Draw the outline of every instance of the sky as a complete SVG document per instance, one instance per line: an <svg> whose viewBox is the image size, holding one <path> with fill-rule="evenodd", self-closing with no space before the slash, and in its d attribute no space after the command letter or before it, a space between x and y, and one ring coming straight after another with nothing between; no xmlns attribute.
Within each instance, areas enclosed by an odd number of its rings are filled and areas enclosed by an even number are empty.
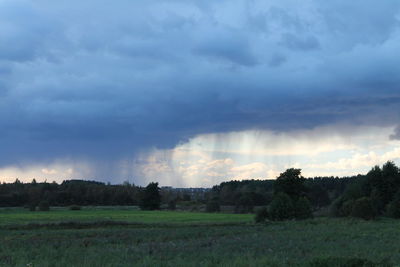
<svg viewBox="0 0 400 267"><path fill-rule="evenodd" d="M375 165L391 160L400 164L400 5L399 0L388 0L378 3L372 0L301 0L220 0L171 0L121 1L91 0L78 1L26 0L0 0L0 181L10 182L18 178L23 181L62 181L66 179L85 179L116 183L127 181L141 186L153 181L179 187L207 187L232 179L272 179L289 167L301 168L305 177L324 175L342 176L364 173Z"/></svg>

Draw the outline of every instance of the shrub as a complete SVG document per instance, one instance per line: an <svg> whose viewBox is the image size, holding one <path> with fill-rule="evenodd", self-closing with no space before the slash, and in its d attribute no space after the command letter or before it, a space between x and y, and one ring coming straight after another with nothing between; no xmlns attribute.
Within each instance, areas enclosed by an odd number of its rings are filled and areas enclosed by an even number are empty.
<svg viewBox="0 0 400 267"><path fill-rule="evenodd" d="M267 207L263 207L256 209L256 213L254 219L256 223L260 223L265 221L268 217L268 211Z"/></svg>
<svg viewBox="0 0 400 267"><path fill-rule="evenodd" d="M376 217L376 215L371 199L366 197L361 197L363 198L360 198L355 201L354 202L351 214L351 216L368 220L372 219Z"/></svg>
<svg viewBox="0 0 400 267"><path fill-rule="evenodd" d="M220 206L218 201L216 200L211 200L207 202L206 207L206 212L219 212L220 210Z"/></svg>
<svg viewBox="0 0 400 267"><path fill-rule="evenodd" d="M50 206L48 202L46 201L41 201L38 206L40 211L48 211L50 210Z"/></svg>
<svg viewBox="0 0 400 267"><path fill-rule="evenodd" d="M287 194L283 193L278 193L273 199L269 207L268 213L271 220L285 220L294 218L294 207L291 199Z"/></svg>
<svg viewBox="0 0 400 267"><path fill-rule="evenodd" d="M69 210L75 210L73 211L80 210L81 210L81 206L77 205L71 205L69 208Z"/></svg>
<svg viewBox="0 0 400 267"><path fill-rule="evenodd" d="M296 219L303 219L312 218L313 216L312 212L311 205L307 198L303 197L302 197L298 199L298 200L295 204L295 215Z"/></svg>

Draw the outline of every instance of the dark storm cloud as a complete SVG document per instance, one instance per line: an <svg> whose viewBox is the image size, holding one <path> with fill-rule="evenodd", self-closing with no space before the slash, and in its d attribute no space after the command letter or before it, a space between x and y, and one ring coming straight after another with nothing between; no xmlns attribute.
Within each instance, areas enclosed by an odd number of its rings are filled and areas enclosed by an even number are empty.
<svg viewBox="0 0 400 267"><path fill-rule="evenodd" d="M195 49L196 52L201 56L208 56L212 58L221 59L227 62L230 62L234 64L246 66L251 66L256 64L257 62L256 58L251 53L249 44L247 42L246 37L240 36L243 35L239 32L230 32L222 31L219 33L212 33L208 36L204 36Z"/></svg>
<svg viewBox="0 0 400 267"><path fill-rule="evenodd" d="M171 147L195 134L233 131L258 128L281 131L342 122L376 125L394 125L398 123L400 99L398 63L400 59L399 1L336 1L308 0L301 4L294 1L166 1L119 1L115 3L99 0L88 0L79 2L40 0L36 1L0 0L0 166L21 162L47 161L65 157L95 160L111 160L127 157L152 147Z"/></svg>

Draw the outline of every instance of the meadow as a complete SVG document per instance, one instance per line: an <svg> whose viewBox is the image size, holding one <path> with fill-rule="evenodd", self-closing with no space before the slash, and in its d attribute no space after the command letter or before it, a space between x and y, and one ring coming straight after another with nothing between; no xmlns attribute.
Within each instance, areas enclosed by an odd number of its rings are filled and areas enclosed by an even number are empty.
<svg viewBox="0 0 400 267"><path fill-rule="evenodd" d="M340 265L341 261L365 264L351 266L396 266L400 261L400 220L382 219L369 221L347 218L318 218L302 221L268 222L264 224L254 224L252 214L235 214L165 211L140 211L131 207L98 208L93 207L74 212L64 208L53 209L48 212L32 212L22 209L0 209L0 266L329 266L350 266Z"/></svg>

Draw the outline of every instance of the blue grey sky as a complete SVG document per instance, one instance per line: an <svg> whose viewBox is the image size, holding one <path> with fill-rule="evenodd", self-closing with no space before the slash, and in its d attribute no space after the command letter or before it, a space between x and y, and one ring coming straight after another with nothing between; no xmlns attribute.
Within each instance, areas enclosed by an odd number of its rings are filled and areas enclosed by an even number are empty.
<svg viewBox="0 0 400 267"><path fill-rule="evenodd" d="M309 162L307 150L332 142L330 133L340 137L336 147L346 144L360 148L364 154L374 153L379 157L397 148L400 137L400 10L400 2L396 0L378 2L370 0L345 1L297 0L264 1L258 0L203 1L187 0L108 1L102 0L67 1L35 0L0 0L0 180L10 180L20 176L27 180L32 176L45 179L90 178L119 183L127 178L138 184L153 180L175 185L207 185L237 176L232 171L220 172L219 179L208 179L207 174L199 173L187 182L182 175L191 164L177 167L177 159L171 156L176 151L200 152L199 143L209 151L208 161L222 160L231 163L231 169L258 163L265 164L263 172L254 177L269 178L287 166ZM304 148L296 159L291 158L291 148L284 145L273 149L280 150L280 157L266 149L256 160L237 156L238 146L243 146L243 138L247 140L246 154L253 154L258 139L265 148L277 143L276 138L283 144L299 145ZM319 165L354 157L352 149L344 154L333 149L313 155ZM329 174L345 174L366 169L348 167L345 172L332 169ZM361 142L364 131L370 133L372 141ZM310 167L309 175L325 170ZM150 172L160 164L168 169ZM398 154L380 158L397 160ZM231 140L222 150L218 144ZM369 163L380 164L378 159ZM309 137L298 138L299 134Z"/></svg>

